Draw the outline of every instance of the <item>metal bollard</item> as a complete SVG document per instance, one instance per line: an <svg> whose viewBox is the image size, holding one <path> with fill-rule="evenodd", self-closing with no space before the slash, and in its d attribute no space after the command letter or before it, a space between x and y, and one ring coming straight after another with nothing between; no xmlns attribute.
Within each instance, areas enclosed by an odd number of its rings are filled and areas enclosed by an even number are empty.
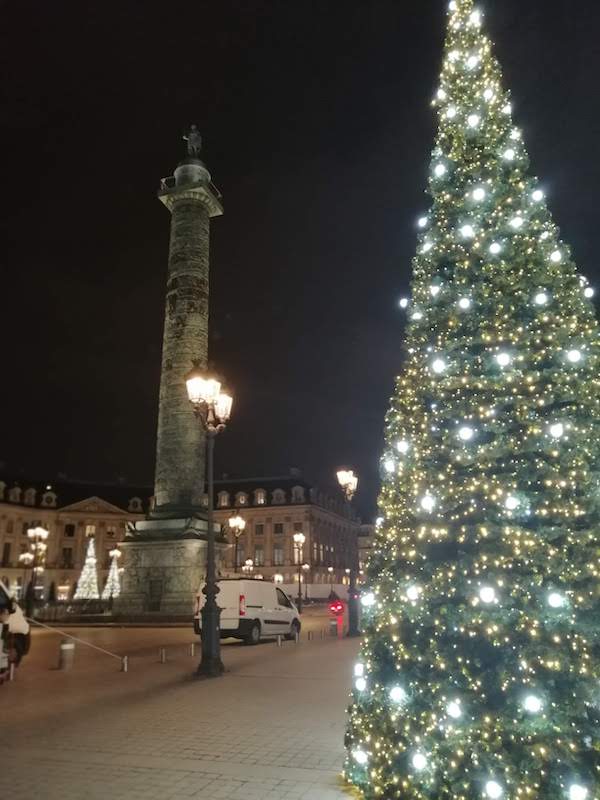
<svg viewBox="0 0 600 800"><path fill-rule="evenodd" d="M128 671L128 656L125 656L121 658L121 672L127 673Z"/></svg>
<svg viewBox="0 0 600 800"><path fill-rule="evenodd" d="M320 631L320 639L324 639L325 637L325 629L321 628Z"/></svg>
<svg viewBox="0 0 600 800"><path fill-rule="evenodd" d="M166 648L162 647L160 648L159 649L159 657L160 663L166 663L167 658L166 657Z"/></svg>
<svg viewBox="0 0 600 800"><path fill-rule="evenodd" d="M282 637L279 633L277 636L277 647L281 648L282 646Z"/></svg>
<svg viewBox="0 0 600 800"><path fill-rule="evenodd" d="M11 662L9 666L9 681L14 681L15 679L15 663Z"/></svg>
<svg viewBox="0 0 600 800"><path fill-rule="evenodd" d="M312 641L313 639L313 631L308 631L308 641Z"/></svg>
<svg viewBox="0 0 600 800"><path fill-rule="evenodd" d="M58 669L67 671L71 669L73 666L75 650L75 642L62 641L60 645L59 654L59 660Z"/></svg>
<svg viewBox="0 0 600 800"><path fill-rule="evenodd" d="M294 637L295 644L298 644L300 640L300 633L297 631L296 630Z"/></svg>
<svg viewBox="0 0 600 800"><path fill-rule="evenodd" d="M191 643L189 646L189 655L193 657L195 654L195 643Z"/></svg>
<svg viewBox="0 0 600 800"><path fill-rule="evenodd" d="M337 637L338 633L337 632L338 625L337 624L337 618L333 618L329 620L329 635L332 637Z"/></svg>

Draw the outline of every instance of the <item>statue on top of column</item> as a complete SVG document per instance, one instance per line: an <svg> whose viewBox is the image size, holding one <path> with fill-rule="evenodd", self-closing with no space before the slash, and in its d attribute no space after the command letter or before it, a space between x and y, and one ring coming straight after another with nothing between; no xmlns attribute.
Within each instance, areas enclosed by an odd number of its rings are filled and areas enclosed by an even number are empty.
<svg viewBox="0 0 600 800"><path fill-rule="evenodd" d="M196 124L192 124L189 129L184 135L183 138L187 143L187 148L188 156L195 158L199 158L202 145L202 138Z"/></svg>

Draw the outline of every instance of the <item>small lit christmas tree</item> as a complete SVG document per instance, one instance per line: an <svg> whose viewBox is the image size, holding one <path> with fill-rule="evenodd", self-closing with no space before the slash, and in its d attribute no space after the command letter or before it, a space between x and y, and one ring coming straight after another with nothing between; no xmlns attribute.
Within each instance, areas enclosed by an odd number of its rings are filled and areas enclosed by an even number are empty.
<svg viewBox="0 0 600 800"><path fill-rule="evenodd" d="M430 210L419 222L421 233L413 267L412 298L400 302L409 314L404 364L386 421L386 443L382 463L381 516L363 598L365 636L354 674L353 702L348 715L346 777L370 800L600 800L600 397L598 329L588 283L578 272L547 208L542 187L528 173L528 159L489 41L482 32L482 15L469 0L452 0L442 76L435 102L440 116L429 184Z"/></svg>
<svg viewBox="0 0 600 800"><path fill-rule="evenodd" d="M94 537L90 537L87 549L84 565L78 582L74 600L92 600L99 599L99 595L96 565L97 561L95 551Z"/></svg>
<svg viewBox="0 0 600 800"><path fill-rule="evenodd" d="M121 589L120 584L118 560L121 555L121 551L116 548L110 551L111 562L109 572L105 586L102 593L102 599L107 600L118 597Z"/></svg>

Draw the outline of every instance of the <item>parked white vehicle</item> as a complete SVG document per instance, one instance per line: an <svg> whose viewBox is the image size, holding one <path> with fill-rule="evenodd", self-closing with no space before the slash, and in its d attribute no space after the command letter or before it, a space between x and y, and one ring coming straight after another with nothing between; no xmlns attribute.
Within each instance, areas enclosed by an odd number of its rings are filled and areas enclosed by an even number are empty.
<svg viewBox="0 0 600 800"><path fill-rule="evenodd" d="M18 665L25 654L29 651L30 643L30 627L23 612L5 584L0 581L0 626L3 630L3 635L0 641L0 669L7 669L9 659Z"/></svg>
<svg viewBox="0 0 600 800"><path fill-rule="evenodd" d="M248 644L257 644L261 639L281 635L291 639L300 633L301 625L298 611L293 601L284 591L273 583L258 579L244 578L226 578L218 581L219 591L216 602L221 609L220 622L220 632L221 638L231 637L241 639ZM197 594L194 621L194 631L201 635L202 621L200 613L205 601L205 595L201 591Z"/></svg>

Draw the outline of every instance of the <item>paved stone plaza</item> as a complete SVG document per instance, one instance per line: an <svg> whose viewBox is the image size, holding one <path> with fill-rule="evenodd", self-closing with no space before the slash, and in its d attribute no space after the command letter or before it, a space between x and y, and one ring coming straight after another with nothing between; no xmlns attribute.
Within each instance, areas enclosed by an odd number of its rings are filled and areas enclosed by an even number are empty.
<svg viewBox="0 0 600 800"><path fill-rule="evenodd" d="M75 629L69 632L131 658L128 674L120 674L118 661L78 645L74 670L67 673L55 670L60 637L51 632L36 632L31 651L15 681L0 688L4 744L0 772L0 796L16 800L30 800L35 797L51 800L121 800L213 798L284 800L331 800L348 797L339 780L343 754L344 717L357 641L328 639L285 644L280 648L269 642L253 648L230 642L223 646L223 658L229 673L218 681L199 681L191 677L198 656L191 658L185 646L193 640L191 631L179 628ZM325 617L305 617L306 627L317 631L328 623ZM167 646L168 663L158 663L158 646Z"/></svg>

